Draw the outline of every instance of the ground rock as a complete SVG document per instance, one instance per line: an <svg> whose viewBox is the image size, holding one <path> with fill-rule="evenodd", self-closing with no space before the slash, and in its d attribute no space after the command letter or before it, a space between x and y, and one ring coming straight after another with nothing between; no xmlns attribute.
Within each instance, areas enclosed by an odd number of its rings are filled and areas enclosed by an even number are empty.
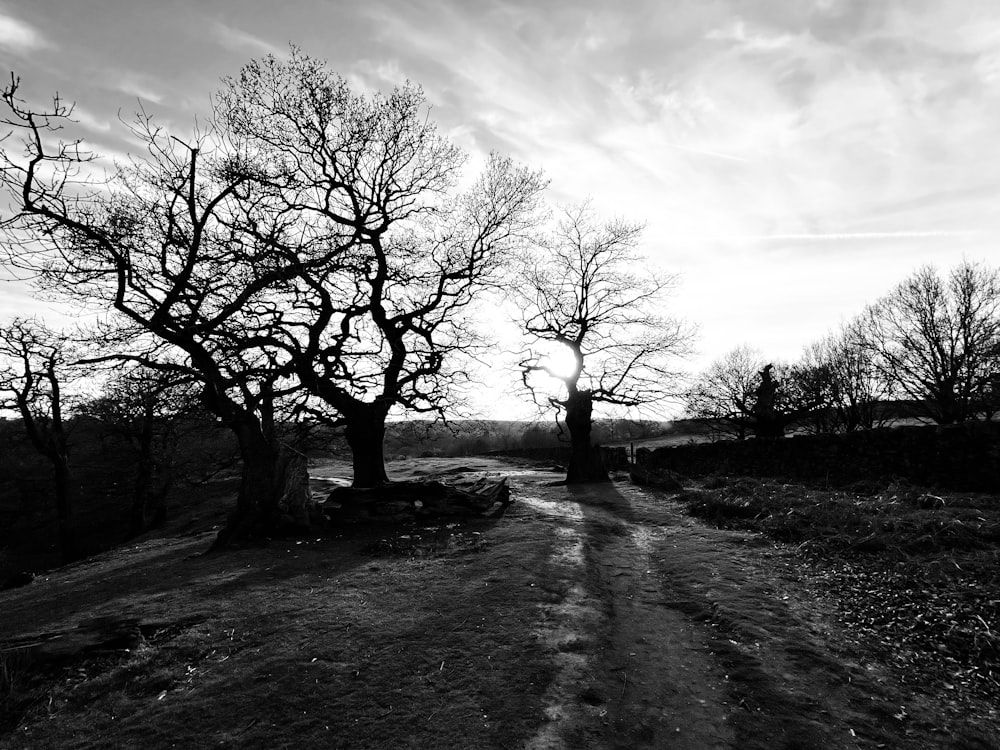
<svg viewBox="0 0 1000 750"><path fill-rule="evenodd" d="M369 520L386 520L395 521L442 516L457 517L500 515L511 502L509 485L506 478L494 479L485 477L477 481L445 483L440 481L395 482L373 488L338 487L333 490L322 507L327 516L334 522L343 522Z"/></svg>
<svg viewBox="0 0 1000 750"><path fill-rule="evenodd" d="M650 469L643 466L633 466L630 471L630 478L637 484L651 487L670 492L678 492L684 490L685 478L667 469Z"/></svg>

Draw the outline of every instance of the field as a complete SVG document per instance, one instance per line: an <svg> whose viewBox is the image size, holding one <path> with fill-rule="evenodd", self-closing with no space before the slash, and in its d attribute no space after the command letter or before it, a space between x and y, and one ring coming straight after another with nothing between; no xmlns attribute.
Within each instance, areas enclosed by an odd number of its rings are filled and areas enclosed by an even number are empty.
<svg viewBox="0 0 1000 750"><path fill-rule="evenodd" d="M922 689L930 689L961 710L963 696L1000 703L1000 508L995 495L963 493L934 494L910 486L861 483L846 491L821 490L765 480L715 478L673 497L689 514L722 528L750 530L793 547L801 561L801 576L839 609L839 618L853 639L866 642L897 670L900 679Z"/></svg>
<svg viewBox="0 0 1000 750"><path fill-rule="evenodd" d="M912 488L871 486L837 493L755 480L714 478L669 495L622 479L577 489L557 484L560 475L542 464L478 458L397 461L388 466L392 478L509 476L514 502L502 517L439 524L342 526L316 536L222 554L207 554L216 506L200 507L196 518L81 563L42 574L31 585L0 593L0 747L6 748L708 748L1000 748L997 680L997 498L929 495ZM347 481L349 466L331 460L312 467L316 492Z"/></svg>

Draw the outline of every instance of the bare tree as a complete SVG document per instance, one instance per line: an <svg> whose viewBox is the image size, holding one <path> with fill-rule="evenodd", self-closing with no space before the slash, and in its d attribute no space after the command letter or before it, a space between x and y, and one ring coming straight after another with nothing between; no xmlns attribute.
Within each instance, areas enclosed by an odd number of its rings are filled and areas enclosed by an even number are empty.
<svg viewBox="0 0 1000 750"><path fill-rule="evenodd" d="M864 346L858 322L852 322L807 348L804 359L811 366L826 373L830 404L834 412L832 428L849 432L861 429L871 429L881 422L880 410L881 404L891 393L891 385L879 369L871 350Z"/></svg>
<svg viewBox="0 0 1000 750"><path fill-rule="evenodd" d="M93 186L84 179L93 159L78 142L59 142L57 132L70 121L71 109L57 100L49 112L35 111L18 98L16 78L4 93L9 127L24 134L22 154L3 151L2 177L15 210L4 222L7 253L54 292L115 311L118 325L150 334L170 351L169 367L201 381L201 401L236 435L243 459L243 482L226 538L271 533L280 518L306 515L289 494L288 470L303 467L275 437L273 407L306 388L327 417L344 424L355 458L355 484L368 486L386 481L382 448L385 419L392 407L442 414L465 374L454 358L478 345L464 314L478 289L492 277L508 252L532 226L533 209L544 184L541 175L492 156L479 180L464 192L457 189L463 153L435 133L420 89L407 84L386 96L358 96L322 63L293 50L288 63L270 57L251 63L218 95L215 120L185 141L165 132L143 114L132 131L147 147L147 156L116 167L105 184ZM165 367L161 358L134 352L131 358L153 367Z"/></svg>
<svg viewBox="0 0 1000 750"><path fill-rule="evenodd" d="M760 352L747 345L741 345L714 362L695 381L685 394L685 413L690 418L711 420L720 433L741 440L746 439L752 430L754 419L755 394L759 384L759 375L765 364Z"/></svg>
<svg viewBox="0 0 1000 750"><path fill-rule="evenodd" d="M129 536L135 536L166 522L166 501L175 480L175 456L179 442L185 434L185 428L205 412L199 403L197 381L170 370L158 370L132 364L120 370L105 384L101 395L80 405L80 413L99 421L103 429L121 439L129 452L134 473L131 505L129 517Z"/></svg>
<svg viewBox="0 0 1000 750"><path fill-rule="evenodd" d="M282 507L288 479L281 473L288 464L281 448L265 432L261 411L277 390L294 387L272 353L258 345L254 336L284 322L284 312L271 297L305 269L335 263L355 241L354 226L306 224L250 187L263 182L281 184L283 166L252 161L244 145L211 124L186 143L156 127L149 117L139 116L131 131L147 148L146 156L115 167L104 182L97 184L87 179L97 165L79 141L62 141L60 131L71 124L72 109L57 98L49 110L35 110L19 98L17 78L3 91L7 125L22 136L20 144L8 134L0 159L0 174L12 211L3 217L4 250L13 265L29 270L48 292L113 314L112 323L123 330L122 341L143 332L171 355L165 359L157 353L135 352L132 357L152 367L174 369L201 382L201 401L237 437L243 461L243 476L237 506L225 538L273 533L281 517L303 518L306 509Z"/></svg>
<svg viewBox="0 0 1000 750"><path fill-rule="evenodd" d="M71 470L66 408L68 400L66 388L79 374L73 371L74 357L71 344L65 336L49 329L38 320L16 318L0 328L0 409L13 410L19 415L31 446L52 464L53 470L59 547L64 563L80 557L74 518L78 489Z"/></svg>
<svg viewBox="0 0 1000 750"><path fill-rule="evenodd" d="M598 403L634 407L658 401L678 393L678 374L673 366L675 358L687 353L694 333L684 322L660 314L664 300L676 281L674 276L660 276L643 262L636 250L643 226L620 220L600 221L589 203L564 209L551 237L542 241L540 249L526 257L518 278L511 283L514 302L522 312L521 324L529 343L519 364L523 383L537 402L554 407L569 431L572 453L566 481L571 483L606 480L608 475L591 443L593 407ZM560 395L546 395L535 376L541 374L560 383ZM557 368L551 351L553 346L570 356L572 365L565 369Z"/></svg>
<svg viewBox="0 0 1000 750"><path fill-rule="evenodd" d="M465 376L457 358L476 349L479 342L465 314L477 291L490 282L508 255L534 224L534 208L545 184L540 175L493 154L479 178L463 191L456 190L465 154L436 133L421 89L408 84L386 95L366 99L352 94L344 79L295 49L287 63L270 57L247 65L238 79L229 81L219 100L229 129L250 145L259 160L286 165L283 185L259 184L275 201L307 222L348 223L355 232L349 266L305 269L284 297L290 325L273 328L259 340L278 353L325 411L330 422L343 425L353 455L355 487L372 487L387 481L383 452L386 418L392 408L439 415L456 401L455 385Z"/></svg>
<svg viewBox="0 0 1000 750"><path fill-rule="evenodd" d="M978 263L962 262L945 279L931 266L922 267L887 295L869 307L860 318L859 326L865 348L871 353L882 372L904 394L918 402L929 417L942 425L969 420L984 412L991 383L1000 369L1000 272Z"/></svg>
<svg viewBox="0 0 1000 750"><path fill-rule="evenodd" d="M744 344L714 362L686 392L686 413L689 417L713 421L721 432L741 440L749 436L773 438L782 437L790 425L817 417L829 405L829 377L826 368L803 362L792 365L765 363L759 352Z"/></svg>

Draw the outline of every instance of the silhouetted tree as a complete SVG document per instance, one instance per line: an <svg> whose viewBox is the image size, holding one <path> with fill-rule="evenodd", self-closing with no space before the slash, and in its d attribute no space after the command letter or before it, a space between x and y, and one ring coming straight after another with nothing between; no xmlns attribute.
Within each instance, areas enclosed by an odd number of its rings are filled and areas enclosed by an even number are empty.
<svg viewBox="0 0 1000 750"><path fill-rule="evenodd" d="M517 278L511 282L512 297L522 313L521 324L529 343L520 362L523 383L537 402L553 406L569 431L572 453L566 481L571 483L606 480L608 476L598 453L591 444L594 405L600 403L632 407L649 404L678 393L678 375L672 366L676 357L687 353L693 332L682 321L660 314L666 297L676 278L659 274L635 252L643 226L620 220L600 222L589 203L565 209L551 236L541 241L539 249L526 257ZM534 376L540 374L555 380L562 386L559 396L544 396ZM565 351L572 359L572 367L563 372L554 366L552 346Z"/></svg>
<svg viewBox="0 0 1000 750"><path fill-rule="evenodd" d="M699 376L685 394L685 413L689 418L712 420L717 431L743 441L749 435L754 423L753 414L759 375L765 364L759 352L747 345L741 345L714 362Z"/></svg>
<svg viewBox="0 0 1000 750"><path fill-rule="evenodd" d="M204 412L199 402L197 382L172 370L157 370L133 364L119 370L105 385L100 395L81 405L80 412L98 421L105 432L117 436L126 447L134 473L129 522L129 536L135 536L166 522L166 501L175 479L175 458L178 442L190 429Z"/></svg>
<svg viewBox="0 0 1000 750"><path fill-rule="evenodd" d="M758 437L776 438L784 435L789 426L822 412L829 404L829 378L826 370L803 363L794 365L765 363L757 351L744 344L713 363L695 382L686 395L686 413L689 417L716 421L719 429L741 440L752 434Z"/></svg>
<svg viewBox="0 0 1000 750"><path fill-rule="evenodd" d="M236 510L224 538L272 534L286 516L304 520L305 508L289 508L283 499L288 481L282 470L289 465L281 445L270 440L262 421L269 400L298 385L285 379L281 363L257 341L260 333L286 324L286 313L273 297L306 269L338 262L355 240L355 227L303 223L252 187L262 183L283 185L284 165L253 161L251 151L235 137L210 123L187 144L161 130L144 114L132 126L132 133L147 149L146 156L115 167L101 184L91 182L95 158L77 141L59 141L60 131L72 124L72 108L56 98L50 110L35 110L18 97L18 80L14 77L1 96L8 112L4 122L23 137L20 143L8 135L0 156L0 176L10 202L10 213L3 216L4 251L14 265L29 269L48 293L111 313L110 324L123 330L121 340L152 337L154 351L133 352L132 357L152 367L169 367L200 381L201 401L237 437L244 470ZM166 359L154 349L167 349Z"/></svg>
<svg viewBox="0 0 1000 750"><path fill-rule="evenodd" d="M75 358L68 337L49 329L39 320L15 318L0 328L0 409L14 410L19 416L29 441L36 451L51 463L53 470L59 549L65 563L80 557L74 518L78 489L71 469L66 408L68 399L66 388L80 375L73 368Z"/></svg>
<svg viewBox="0 0 1000 750"><path fill-rule="evenodd" d="M545 184L539 174L492 154L479 178L462 191L457 187L465 154L437 133L421 90L407 83L386 96L361 97L353 94L343 79L296 49L287 63L271 57L249 64L221 93L219 106L229 130L250 145L259 162L284 165L280 187L261 182L259 189L301 222L349 226L354 235L349 267L316 266L303 270L283 303L295 324L272 328L259 340L288 363L288 368L326 409L328 422L342 425L353 455L355 487L371 487L387 481L383 451L386 418L392 408L439 416L456 401L455 385L466 376L457 358L480 343L466 311L479 289L491 282L513 249L533 227L536 202Z"/></svg>
<svg viewBox="0 0 1000 750"><path fill-rule="evenodd" d="M870 429L881 421L879 404L888 397L891 391L891 385L881 372L870 349L864 347L858 323L854 321L807 348L803 360L816 371L825 373L830 402L833 412L833 422L829 427L849 432L861 429Z"/></svg>
<svg viewBox="0 0 1000 750"><path fill-rule="evenodd" d="M1000 370L1000 271L981 264L962 262L944 280L932 266L924 266L865 311L858 324L863 344L885 376L904 394L917 401L929 417L941 424L965 421L983 413L991 381Z"/></svg>

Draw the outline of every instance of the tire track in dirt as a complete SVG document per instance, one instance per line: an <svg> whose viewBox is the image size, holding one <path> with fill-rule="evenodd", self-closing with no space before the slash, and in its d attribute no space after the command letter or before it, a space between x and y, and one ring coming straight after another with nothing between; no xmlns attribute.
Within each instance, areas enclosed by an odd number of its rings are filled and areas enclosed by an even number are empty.
<svg viewBox="0 0 1000 750"><path fill-rule="evenodd" d="M626 485L617 487L639 522L648 527L662 529L664 537L655 561L661 577L672 593L666 604L699 625L715 662L726 671L731 711L729 721L741 750L791 750L799 748L838 748L921 747L908 741L893 716L899 710L857 664L846 664L835 654L808 608L781 576L782 551L759 547L756 535L709 528L689 518L661 494Z"/></svg>
<svg viewBox="0 0 1000 750"><path fill-rule="evenodd" d="M705 652L697 629L684 615L664 606L665 593L652 567L653 532L643 527L633 527L599 506L610 485L580 490L569 488L532 488L519 500L554 522L556 542L551 561L566 590L562 601L547 606L540 638L553 648L558 673L546 696L545 723L525 746L531 750L559 750L578 747L711 749L730 747L731 734L726 725L722 677Z"/></svg>
<svg viewBox="0 0 1000 750"><path fill-rule="evenodd" d="M627 651L628 658L621 671L622 691L610 714L616 729L629 735L631 740L646 741L650 747L691 748L729 748L733 735L727 725L725 676L706 651L699 627L667 604L669 594L656 570L652 555L658 535L642 528L634 528L623 543L606 552L602 574L615 571L606 585L611 592L615 611L614 632L607 652L618 658Z"/></svg>
<svg viewBox="0 0 1000 750"><path fill-rule="evenodd" d="M572 487L547 485L539 475L520 477L519 501L554 523L553 588L563 594L557 603L546 605L539 637L553 648L558 673L546 696L545 722L525 746L533 750L562 750L566 748L673 748L678 750L915 747L892 724L895 709L859 666L844 663L835 656L803 608L783 585L767 551L753 546L753 536L708 528L688 518L662 495L622 483Z"/></svg>
<svg viewBox="0 0 1000 750"><path fill-rule="evenodd" d="M525 744L526 750L564 750L566 746L560 734L563 725L580 723L582 708L573 692L587 671L588 652L594 648L593 639L586 634L602 630L604 617L601 605L588 591L584 583L586 570L585 543L583 532L583 513L579 504L566 500L558 501L532 493L518 497L518 501L552 522L555 539L551 560L554 578L548 585L563 592L561 600L554 603L543 605L542 625L537 634L540 640L552 649L557 672L545 695L544 722L536 734Z"/></svg>
<svg viewBox="0 0 1000 750"><path fill-rule="evenodd" d="M672 598L656 568L654 556L664 535L661 529L636 522L635 515L612 484L567 489L583 508L589 585L605 604L607 628L591 663L589 682L580 695L592 702L601 701L600 721L570 729L568 735L572 747L631 748L639 747L713 750L731 747L733 736L728 726L724 674L714 663L704 644L700 626L666 604Z"/></svg>

